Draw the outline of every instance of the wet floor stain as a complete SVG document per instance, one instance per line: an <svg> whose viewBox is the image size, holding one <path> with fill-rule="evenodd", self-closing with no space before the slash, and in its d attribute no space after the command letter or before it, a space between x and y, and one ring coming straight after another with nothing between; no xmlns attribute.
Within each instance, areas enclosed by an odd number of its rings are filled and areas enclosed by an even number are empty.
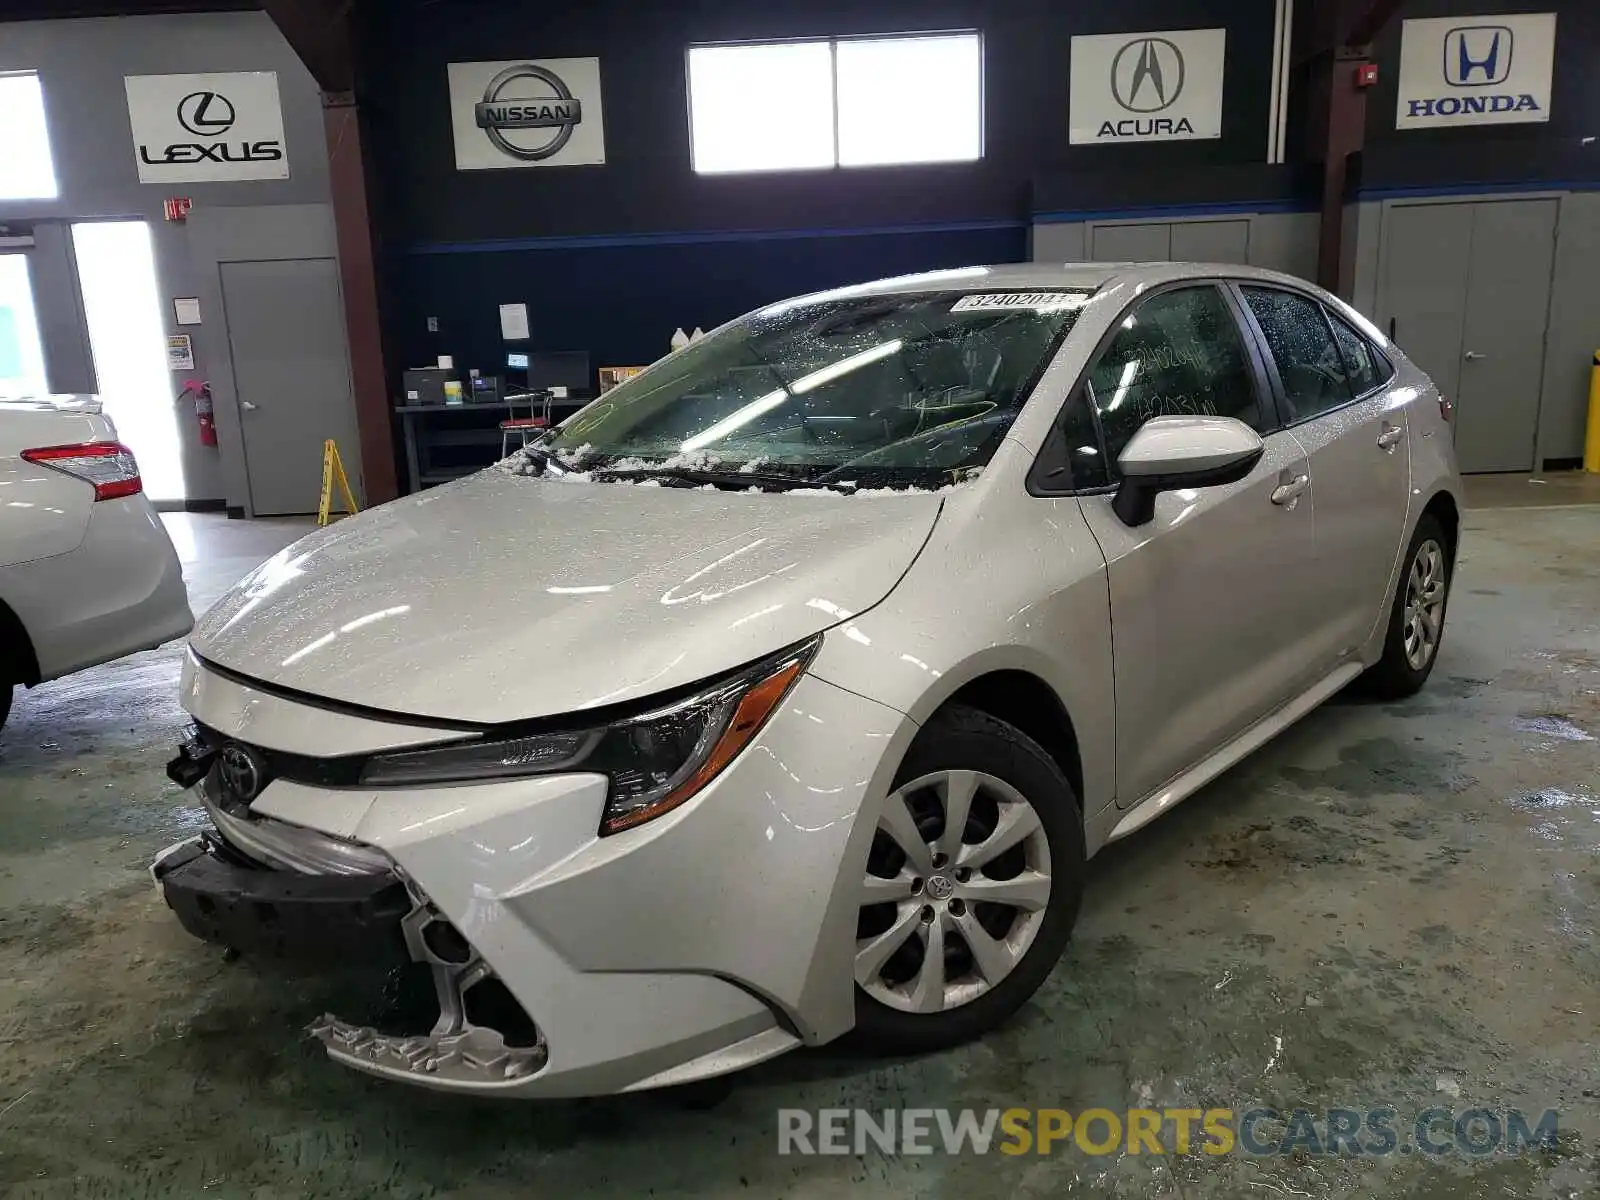
<svg viewBox="0 0 1600 1200"><path fill-rule="evenodd" d="M1596 740L1594 735L1578 727L1563 714L1546 714L1528 717L1521 717L1513 722L1514 727L1525 732L1572 742L1587 742Z"/></svg>

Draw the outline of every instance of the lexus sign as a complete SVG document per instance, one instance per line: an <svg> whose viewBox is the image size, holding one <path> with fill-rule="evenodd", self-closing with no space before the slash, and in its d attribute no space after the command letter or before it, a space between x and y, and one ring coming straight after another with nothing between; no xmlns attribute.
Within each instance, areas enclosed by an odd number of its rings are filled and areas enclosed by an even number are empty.
<svg viewBox="0 0 1600 1200"><path fill-rule="evenodd" d="M1070 142L1088 144L1220 138L1225 54L1225 29L1214 29L1076 36L1072 38L1070 78Z"/></svg>
<svg viewBox="0 0 1600 1200"><path fill-rule="evenodd" d="M460 170L604 164L605 156L598 58L456 63L448 64L448 74L456 163Z"/></svg>
<svg viewBox="0 0 1600 1200"><path fill-rule="evenodd" d="M233 72L124 77L135 156L140 182L158 184L281 179L290 176L276 74L272 72Z"/></svg>
<svg viewBox="0 0 1600 1200"><path fill-rule="evenodd" d="M1555 13L1416 19L1403 21L1395 126L1400 129L1460 125L1542 122L1550 120L1552 70L1557 17Z"/></svg>

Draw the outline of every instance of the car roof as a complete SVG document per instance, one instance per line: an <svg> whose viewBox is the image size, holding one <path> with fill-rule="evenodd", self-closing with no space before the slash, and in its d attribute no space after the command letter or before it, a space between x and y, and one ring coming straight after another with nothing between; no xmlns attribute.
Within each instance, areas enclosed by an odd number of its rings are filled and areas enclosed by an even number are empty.
<svg viewBox="0 0 1600 1200"><path fill-rule="evenodd" d="M1005 290L1075 288L1096 290L1116 280L1151 285L1185 279L1228 278L1252 279L1310 287L1308 281L1279 272L1238 264L1164 261L1160 262L1138 262L1018 263L968 267L889 278L821 294L827 296L900 293L936 290L967 292Z"/></svg>

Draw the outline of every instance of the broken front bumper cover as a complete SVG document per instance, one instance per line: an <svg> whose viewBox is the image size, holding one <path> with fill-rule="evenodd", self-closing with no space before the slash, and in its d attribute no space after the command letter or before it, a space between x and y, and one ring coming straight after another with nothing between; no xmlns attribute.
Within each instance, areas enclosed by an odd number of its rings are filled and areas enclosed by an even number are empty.
<svg viewBox="0 0 1600 1200"><path fill-rule="evenodd" d="M209 834L167 850L151 868L165 898L185 929L197 938L245 954L323 965L404 965L409 959L401 923L414 905L403 883L392 873L365 875L315 875L265 868L251 864L219 838Z"/></svg>
<svg viewBox="0 0 1600 1200"><path fill-rule="evenodd" d="M364 875L310 874L258 864L218 832L209 832L162 850L151 865L151 873L183 927L195 937L239 953L326 967L359 965L392 969L419 962L430 967L439 1014L428 1032L392 1034L325 1014L307 1028L335 1060L356 1068L445 1087L491 1087L526 1080L548 1064L548 1051L542 1032L516 1004L487 963L396 869ZM472 1013L484 1007L501 1017L505 1029L474 1022Z"/></svg>

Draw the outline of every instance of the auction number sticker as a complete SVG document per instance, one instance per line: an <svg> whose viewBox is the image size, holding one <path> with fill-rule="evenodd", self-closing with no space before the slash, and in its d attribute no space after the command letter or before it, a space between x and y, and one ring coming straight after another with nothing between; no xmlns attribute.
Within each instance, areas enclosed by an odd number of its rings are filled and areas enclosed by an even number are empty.
<svg viewBox="0 0 1600 1200"><path fill-rule="evenodd" d="M970 295L962 297L952 307L951 311L1026 309L1052 309L1081 307L1087 300L1089 294L1078 292L1019 292Z"/></svg>

